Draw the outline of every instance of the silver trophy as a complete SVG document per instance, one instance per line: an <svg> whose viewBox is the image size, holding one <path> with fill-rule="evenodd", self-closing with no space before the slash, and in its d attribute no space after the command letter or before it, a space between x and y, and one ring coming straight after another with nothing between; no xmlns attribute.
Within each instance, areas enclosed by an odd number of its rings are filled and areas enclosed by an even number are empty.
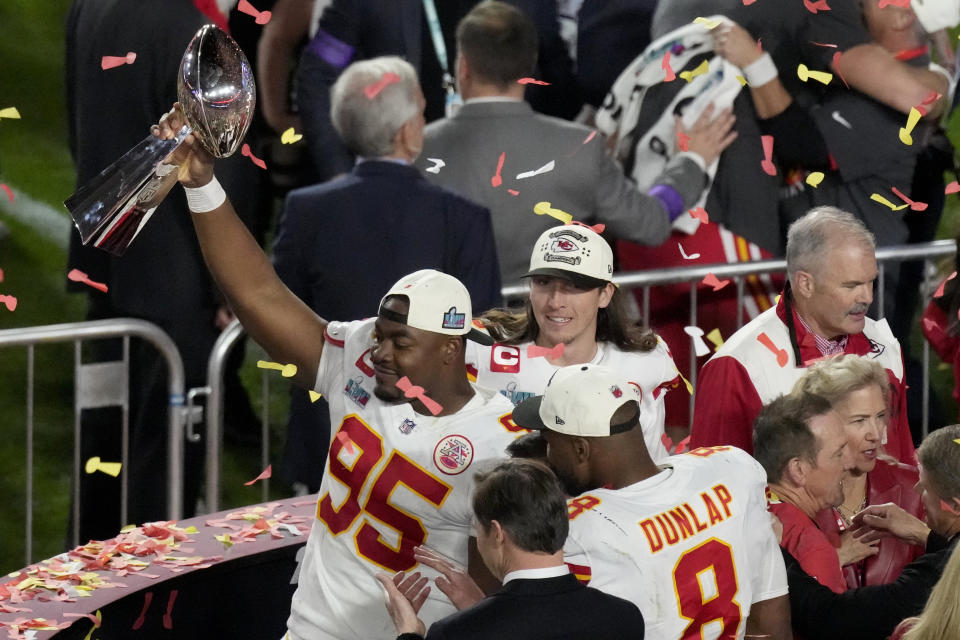
<svg viewBox="0 0 960 640"><path fill-rule="evenodd" d="M162 163L192 132L212 156L223 158L233 154L243 139L252 120L256 93L253 73L246 57L236 42L225 32L213 25L205 25L194 35L183 56L178 73L178 97L188 122L173 139L161 140L151 134L63 202L71 215L85 245L90 243L117 256L123 254L177 181L177 167Z"/></svg>

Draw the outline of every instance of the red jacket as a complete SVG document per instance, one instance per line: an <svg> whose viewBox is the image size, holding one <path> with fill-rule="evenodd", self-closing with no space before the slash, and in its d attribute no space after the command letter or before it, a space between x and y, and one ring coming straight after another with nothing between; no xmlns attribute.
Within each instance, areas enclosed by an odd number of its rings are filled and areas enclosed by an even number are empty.
<svg viewBox="0 0 960 640"><path fill-rule="evenodd" d="M791 322L787 322L788 289L781 297L776 307L766 311L733 334L699 372L695 396L695 407L690 446L694 448L721 445L733 445L752 453L753 422L764 404L789 391L804 372L806 364L821 357L813 336L805 331L790 304ZM867 318L863 333L848 335L845 353L866 356L881 363L887 371L890 384L890 402L886 452L901 461L912 465L916 464L915 452L907 418L902 356L899 344L884 320L876 321ZM773 353L766 343L771 343L781 354Z"/></svg>
<svg viewBox="0 0 960 640"><path fill-rule="evenodd" d="M918 479L918 469L912 466L878 459L874 470L867 474L866 505L892 502L919 519L923 519L924 511L920 496L913 488ZM890 583L896 580L904 567L924 552L924 547L910 545L893 538L885 538L880 541L879 553L858 563L844 567L844 575L849 588ZM816 523L834 547L838 548L841 544L840 515L832 508L817 514Z"/></svg>
<svg viewBox="0 0 960 640"><path fill-rule="evenodd" d="M922 319L923 334L942 361L953 366L955 385L953 395L954 399L960 402L960 363L960 338L949 334L947 330L949 321L945 312L937 305L935 301L931 301L924 312Z"/></svg>
<svg viewBox="0 0 960 640"><path fill-rule="evenodd" d="M838 593L844 592L847 587L839 562L837 551L815 521L793 504L774 500L769 503L768 509L776 515L783 525L783 533L780 546L787 550L800 564L804 571L823 585Z"/></svg>

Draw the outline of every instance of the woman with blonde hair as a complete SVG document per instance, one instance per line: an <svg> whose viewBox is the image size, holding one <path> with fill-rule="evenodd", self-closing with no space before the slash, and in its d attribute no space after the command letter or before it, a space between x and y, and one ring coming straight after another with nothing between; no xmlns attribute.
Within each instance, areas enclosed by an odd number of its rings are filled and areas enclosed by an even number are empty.
<svg viewBox="0 0 960 640"><path fill-rule="evenodd" d="M940 579L932 591L923 611L919 616L905 619L890 637L890 640L960 640L960 586L960 553L955 547Z"/></svg>
<svg viewBox="0 0 960 640"><path fill-rule="evenodd" d="M845 501L837 507L820 512L816 519L817 525L837 549L838 559L844 572L848 588L889 583L896 579L905 565L922 553L922 549L891 538L881 540L877 548L862 543L851 534L853 516L871 504L894 503L921 520L923 516L923 508L919 496L913 489L918 479L918 470L882 453L882 446L886 440L887 417L889 400L889 380L886 372L880 364L870 358L854 355L842 355L814 363L794 387L795 392L799 390L825 397L843 421L854 465L843 485Z"/></svg>

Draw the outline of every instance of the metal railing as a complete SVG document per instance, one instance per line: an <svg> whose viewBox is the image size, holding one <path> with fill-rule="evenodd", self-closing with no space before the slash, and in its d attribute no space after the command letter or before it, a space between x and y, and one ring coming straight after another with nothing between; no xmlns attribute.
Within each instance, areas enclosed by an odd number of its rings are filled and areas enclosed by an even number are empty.
<svg viewBox="0 0 960 640"><path fill-rule="evenodd" d="M122 405L121 518L126 523L128 445L129 441L127 372L129 361L129 339L137 337L153 345L166 361L169 374L168 489L167 508L170 519L179 519L182 514L184 394L185 378L181 357L172 339L156 325L142 320L121 318L106 320L0 330L0 347L26 346L27 352L26 409L26 511L25 525L26 565L32 562L33 538L34 382L35 346L68 342L74 342L74 371L75 387L74 410L73 495L73 545L78 544L80 508L80 419L82 407ZM123 358L120 362L81 363L81 347L84 340L123 338Z"/></svg>
<svg viewBox="0 0 960 640"><path fill-rule="evenodd" d="M642 289L641 315L645 324L650 324L649 307L650 291L652 287L682 283L695 285L710 273L721 279L728 278L734 281L737 293L737 327L742 326L746 277L786 272L786 260L778 259L727 264L723 263L703 264L686 267L672 267L650 271L622 272L614 275L613 281L624 290ZM235 320L220 336L211 354L208 369L208 386L202 391L209 395L206 414L206 428L207 438L206 499L208 509L215 511L219 508L220 463L223 408L222 377L223 365L230 351L244 334L242 326ZM927 267L934 260L954 255L958 249L954 240L941 240L928 243L885 247L877 249L876 256L878 264L877 303L882 318L883 313L885 273L888 264L922 259ZM929 344L924 340L923 353L923 435L927 435L929 427ZM502 294L505 300L522 298L528 295L528 287L523 282L503 287ZM690 286L690 325L697 325L698 309L698 286ZM697 358L691 343L688 378L695 387L697 376ZM262 425L264 435L267 428L265 419ZM690 406L692 417L693 399L691 395ZM268 463L265 456L263 466Z"/></svg>

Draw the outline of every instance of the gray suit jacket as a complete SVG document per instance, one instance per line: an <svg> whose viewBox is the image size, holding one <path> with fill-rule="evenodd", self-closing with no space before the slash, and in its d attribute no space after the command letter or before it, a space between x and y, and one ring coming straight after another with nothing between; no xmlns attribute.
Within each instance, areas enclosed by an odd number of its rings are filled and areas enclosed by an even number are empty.
<svg viewBox="0 0 960 640"><path fill-rule="evenodd" d="M598 134L585 143L593 131L587 127L535 113L526 102L477 102L464 105L454 117L431 123L426 130L424 149L417 164L422 170L435 164L428 158L441 158L445 164L438 172L425 174L432 180L490 209L503 282L511 285L527 272L533 245L543 230L562 223L551 216L534 214L534 205L543 201L585 223L604 223L610 237L651 245L662 243L670 233L670 220L661 200L638 191L606 152L603 138ZM706 176L690 157L679 156L673 160L657 183L672 187L682 196L684 207L691 207L706 184ZM554 160L554 170L518 181L516 175L542 167ZM499 188L491 186L501 153L505 153Z"/></svg>

